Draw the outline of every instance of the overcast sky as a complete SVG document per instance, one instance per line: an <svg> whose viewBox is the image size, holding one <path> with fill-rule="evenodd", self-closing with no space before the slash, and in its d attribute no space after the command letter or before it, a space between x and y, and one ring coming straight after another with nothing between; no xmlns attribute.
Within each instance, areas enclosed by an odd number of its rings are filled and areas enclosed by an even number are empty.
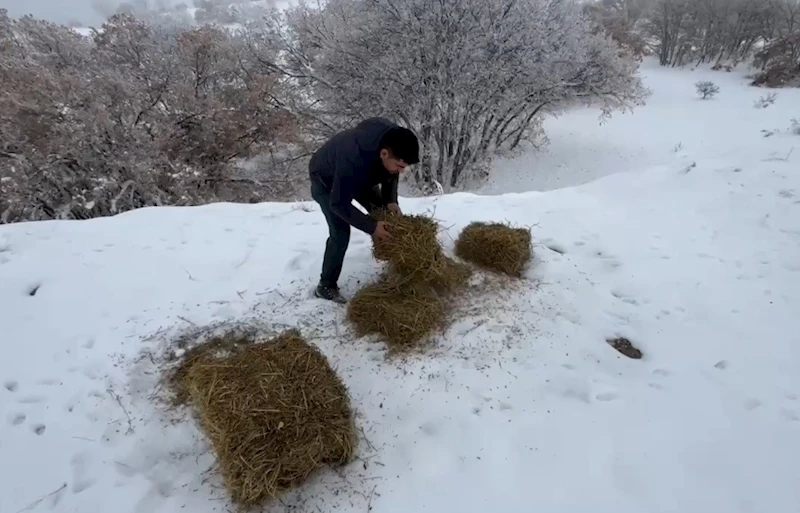
<svg viewBox="0 0 800 513"><path fill-rule="evenodd" d="M102 15L97 12L114 13L119 5L124 2L135 3L135 0L0 0L0 7L8 10L11 17L16 18L26 14L30 14L37 18L43 19L58 23L67 24L77 20L84 26L94 26L99 27L106 19L108 15ZM157 5L176 5L182 3L192 6L194 0L147 0L148 5L153 8ZM264 0L269 4L275 5L279 8L294 4L294 0ZM312 0L311 5L316 3Z"/></svg>
<svg viewBox="0 0 800 513"><path fill-rule="evenodd" d="M11 17L17 17L27 14L31 14L38 18L60 23L68 23L74 20L79 21L86 25L100 25L105 19L92 8L92 4L105 4L113 9L123 1L121 0L0 0L0 7L7 9ZM185 2L191 5L191 0ZM148 3L153 6L153 0Z"/></svg>

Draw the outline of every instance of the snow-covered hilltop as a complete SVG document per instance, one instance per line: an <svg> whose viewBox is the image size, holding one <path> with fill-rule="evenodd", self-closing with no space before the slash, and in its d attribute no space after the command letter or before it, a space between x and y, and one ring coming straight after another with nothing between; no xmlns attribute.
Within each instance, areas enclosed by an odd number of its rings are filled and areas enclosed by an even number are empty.
<svg viewBox="0 0 800 513"><path fill-rule="evenodd" d="M649 81L659 102L597 132L587 126L581 110L564 115L553 142L573 148L556 167L552 156L526 155L504 168L506 192L536 185L514 176L513 167L549 177L543 187L551 189L564 169L563 182L583 182L614 169L626 170L571 189L486 196L463 193L403 201L409 213L435 212L446 228L445 245L471 220L505 220L532 227L536 259L523 281L498 287L497 278L481 277L455 321L428 352L405 361L386 361L382 345L352 335L341 308L310 297L318 274L327 226L314 204L215 205L187 208L149 208L89 221L21 223L0 227L0 334L5 352L0 361L0 459L3 463L0 511L160 513L225 511L227 506L207 443L191 421L176 423L150 399L160 378L148 356L180 331L215 323L253 319L276 327L297 326L324 351L348 386L361 428L360 460L339 473L325 472L269 511L406 512L565 511L623 513L737 511L792 513L800 510L800 372L800 186L798 138L787 127L798 101L795 91L781 91L774 105L755 110L752 103L763 92L743 86L743 77L722 80L719 98L701 102L693 91L696 75L687 71L667 84ZM354 233L341 284L347 296L378 273L367 237ZM644 353L641 360L626 359L606 341L626 337ZM604 134L607 152L588 132ZM671 107L670 121L656 122Z"/></svg>

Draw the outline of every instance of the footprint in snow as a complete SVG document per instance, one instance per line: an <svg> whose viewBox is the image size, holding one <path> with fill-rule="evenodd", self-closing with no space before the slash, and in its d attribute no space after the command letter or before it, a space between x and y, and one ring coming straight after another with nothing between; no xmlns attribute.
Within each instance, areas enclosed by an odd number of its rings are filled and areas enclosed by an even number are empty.
<svg viewBox="0 0 800 513"><path fill-rule="evenodd" d="M513 410L513 406L511 404L504 402L500 401L498 407L500 411L508 411Z"/></svg>
<svg viewBox="0 0 800 513"><path fill-rule="evenodd" d="M760 400L753 398L749 398L743 402L743 406L745 410L750 411L752 411L758 408L763 404Z"/></svg>
<svg viewBox="0 0 800 513"><path fill-rule="evenodd" d="M17 382L13 380L9 380L4 383L4 387L7 391L12 392L12 393L17 391L18 389L18 384Z"/></svg>
<svg viewBox="0 0 800 513"><path fill-rule="evenodd" d="M420 426L420 430L424 433L430 436L434 436L437 432L437 428L433 422L425 422Z"/></svg>
<svg viewBox="0 0 800 513"><path fill-rule="evenodd" d="M632 305L639 305L638 301L632 297L619 291L611 291L611 295L625 303Z"/></svg>
<svg viewBox="0 0 800 513"><path fill-rule="evenodd" d="M308 258L310 254L308 250L297 250L296 253L297 253L289 262L287 266L287 270L292 272L299 271L307 267Z"/></svg>
<svg viewBox="0 0 800 513"><path fill-rule="evenodd" d="M34 424L31 429L35 434L40 436L45 433L47 427L43 424Z"/></svg>
<svg viewBox="0 0 800 513"><path fill-rule="evenodd" d="M71 491L75 494L79 494L92 486L96 483L97 479L88 473L89 461L89 454L86 452L79 452L74 455L71 460L70 463L72 471L72 486Z"/></svg>
<svg viewBox="0 0 800 513"><path fill-rule="evenodd" d="M46 396L34 395L32 396L27 396L21 398L17 401L22 404L34 404L43 402L46 400Z"/></svg>
<svg viewBox="0 0 800 513"><path fill-rule="evenodd" d="M614 400L618 398L618 394L611 392L607 392L603 393L600 393L595 396L595 399L602 402L609 402Z"/></svg>
<svg viewBox="0 0 800 513"><path fill-rule="evenodd" d="M27 417L24 413L18 413L11 416L10 416L8 421L9 425L14 426L18 426L22 424L26 421Z"/></svg>

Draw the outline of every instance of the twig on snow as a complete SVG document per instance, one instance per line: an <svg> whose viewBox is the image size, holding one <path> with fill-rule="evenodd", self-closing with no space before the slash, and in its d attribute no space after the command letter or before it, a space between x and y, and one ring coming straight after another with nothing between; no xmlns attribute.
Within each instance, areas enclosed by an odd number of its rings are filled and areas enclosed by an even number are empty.
<svg viewBox="0 0 800 513"><path fill-rule="evenodd" d="M791 155L794 149L794 147L792 147L786 156L782 158L778 157L771 157L763 160L766 162L768 162L781 161L788 162L789 158Z"/></svg>
<svg viewBox="0 0 800 513"><path fill-rule="evenodd" d="M364 433L363 427L359 427L359 431L360 430L362 435L368 446L373 452L377 449L375 447L367 437L365 431Z"/></svg>
<svg viewBox="0 0 800 513"><path fill-rule="evenodd" d="M22 513L26 511L29 511L33 509L45 499L54 495L65 489L67 487L67 483L64 483L57 489L41 497L26 507L17 511L17 513Z"/></svg>
<svg viewBox="0 0 800 513"><path fill-rule="evenodd" d="M129 413L125 407L122 402L121 396L113 391L110 387L107 391L111 397L115 399L125 414L127 418L128 428L126 434L134 433L133 425L133 421Z"/></svg>
<svg viewBox="0 0 800 513"><path fill-rule="evenodd" d="M372 510L372 500L375 493L375 491L377 487L377 485L375 485L372 490L369 497L367 510L368 512Z"/></svg>
<svg viewBox="0 0 800 513"><path fill-rule="evenodd" d="M196 326L198 325L194 322L182 316L177 316L178 318L179 319L190 324L194 326Z"/></svg>

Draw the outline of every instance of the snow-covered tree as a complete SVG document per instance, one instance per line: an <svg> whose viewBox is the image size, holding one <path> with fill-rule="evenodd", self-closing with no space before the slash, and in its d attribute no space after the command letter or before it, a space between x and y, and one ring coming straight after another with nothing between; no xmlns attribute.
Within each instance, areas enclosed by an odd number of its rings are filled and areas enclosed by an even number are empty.
<svg viewBox="0 0 800 513"><path fill-rule="evenodd" d="M606 112L640 103L647 94L637 75L637 64L624 56L617 45L596 27L580 5L571 0L329 0L321 8L302 5L291 13L292 36L288 53L289 74L310 87L316 115L330 130L352 125L359 119L374 115L388 116L417 132L422 144L422 160L415 170L415 177L423 186L438 182L449 188L457 185L473 170L478 169L497 149L512 149L540 134L542 115L578 100L598 102Z"/></svg>
<svg viewBox="0 0 800 513"><path fill-rule="evenodd" d="M0 133L0 222L61 218L81 218L108 215L143 206L195 204L218 200L255 201L270 196L272 175L262 171L259 181L238 176L237 160L271 150L277 142L292 142L295 130L294 117L279 105L284 85L282 78L255 59L242 39L210 26L182 29L151 25L128 14L112 16L90 40L65 27L27 17L11 21L4 10L0 10ZM263 47L263 56L270 55L270 49ZM279 48L273 47L271 53L273 59Z"/></svg>
<svg viewBox="0 0 800 513"><path fill-rule="evenodd" d="M760 42L770 43L789 36L800 28L800 0L654 0L643 26L645 36L654 41L662 65L681 66L692 63L712 63L716 67L731 66L750 58Z"/></svg>
<svg viewBox="0 0 800 513"><path fill-rule="evenodd" d="M607 33L624 49L635 58L640 59L651 52L642 34L641 25L649 11L651 0L600 0L585 4L586 9L600 24Z"/></svg>

